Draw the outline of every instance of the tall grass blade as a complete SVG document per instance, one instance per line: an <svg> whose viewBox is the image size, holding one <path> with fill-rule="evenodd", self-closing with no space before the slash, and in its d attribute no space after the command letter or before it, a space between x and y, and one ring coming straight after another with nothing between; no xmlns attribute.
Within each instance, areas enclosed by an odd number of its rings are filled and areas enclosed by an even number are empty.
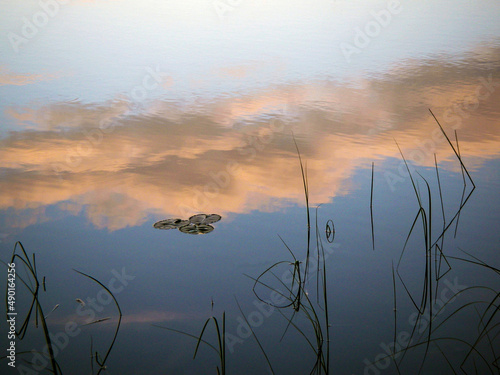
<svg viewBox="0 0 500 375"><path fill-rule="evenodd" d="M372 249L375 250L375 243L374 230L373 211L373 197L374 177L374 162L372 162L371 179L371 186L370 205L370 209L371 225L372 245Z"/></svg>
<svg viewBox="0 0 500 375"><path fill-rule="evenodd" d="M263 355L264 356L267 363L272 374L274 374L275 373L271 363L268 356L259 340L252 327L249 323L246 316L243 312L238 300L234 297L239 310L242 315L244 320L249 328L253 336Z"/></svg>
<svg viewBox="0 0 500 375"><path fill-rule="evenodd" d="M56 375L61 374L60 368L55 358L53 346L41 304L39 300L39 292L40 284L38 278L36 267L36 260L35 253L32 253L31 261L22 244L20 241L15 243L10 263L16 263L18 259L22 265L23 264L28 275L28 283L21 277L21 282L25 285L32 297L32 301L27 314L19 330L16 330L16 335L20 340L24 339L27 332L30 320L33 310L35 310L35 326L38 327L38 321L39 319L42 327L43 335L48 351L48 359L50 363L50 371ZM17 249L20 248L21 254L17 254ZM6 291L6 307L7 305L7 289ZM8 316L8 309L6 309L6 316Z"/></svg>
<svg viewBox="0 0 500 375"><path fill-rule="evenodd" d="M119 304L114 295L106 286L94 277L80 271L74 269L74 271L81 275L88 278L92 280L102 287L111 296L118 311L119 315L117 324L113 338L108 348L104 357L101 361L97 362L100 365L99 371L96 373L99 375L101 371L105 369L105 364L109 356L114 345L119 331L122 318L122 312L120 308ZM96 360L97 361L97 357Z"/></svg>

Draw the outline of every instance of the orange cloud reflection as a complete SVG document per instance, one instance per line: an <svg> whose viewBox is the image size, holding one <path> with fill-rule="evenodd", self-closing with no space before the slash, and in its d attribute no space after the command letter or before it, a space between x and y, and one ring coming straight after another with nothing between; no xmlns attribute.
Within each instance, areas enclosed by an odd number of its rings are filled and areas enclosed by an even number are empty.
<svg viewBox="0 0 500 375"><path fill-rule="evenodd" d="M42 74L28 74L14 73L8 70L7 68L0 66L0 86L12 85L16 86L20 86L32 84L41 81L50 80L56 78L56 77L52 75Z"/></svg>
<svg viewBox="0 0 500 375"><path fill-rule="evenodd" d="M95 106L72 103L49 104L42 109L44 116L29 116L37 125L35 130L15 132L0 140L0 157L3 162L0 208L20 211L54 205L71 214L83 212L96 227L115 230L144 223L152 215L158 219L166 217L188 217L197 212L242 213L257 209L271 211L304 200L298 159L291 135L293 131L307 168L312 203L327 202L334 196L348 190L349 178L360 167L372 161L400 156L393 139L398 141L408 158L421 165L433 166L435 151L441 161L454 159L453 153L427 109L431 107L451 136L458 129L461 152L470 166L478 165L482 159L499 157L500 133L497 104L500 98L495 72L469 68L460 72L439 60L420 64L408 61L405 68L395 68L393 73L380 79L360 80L350 87L324 82L290 85L206 103L201 110L180 111L168 103L158 101L142 114L130 114L127 102L118 100ZM27 220L9 222L10 226L22 227L33 223ZM19 121L31 111L17 112Z"/></svg>

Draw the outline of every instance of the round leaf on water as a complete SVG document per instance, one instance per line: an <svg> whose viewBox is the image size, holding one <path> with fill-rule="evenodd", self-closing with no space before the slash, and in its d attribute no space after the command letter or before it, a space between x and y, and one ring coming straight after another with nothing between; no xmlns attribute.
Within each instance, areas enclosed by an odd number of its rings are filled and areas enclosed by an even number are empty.
<svg viewBox="0 0 500 375"><path fill-rule="evenodd" d="M189 224L187 225L179 228L180 231L184 233L196 235L209 233L214 230L214 227L213 227L209 225L201 225Z"/></svg>
<svg viewBox="0 0 500 375"><path fill-rule="evenodd" d="M198 229L199 234L204 234L209 233L214 230L214 227L210 225L200 225L199 224Z"/></svg>
<svg viewBox="0 0 500 375"><path fill-rule="evenodd" d="M178 218L174 218L162 220L157 222L153 224L154 228L161 229L179 229L181 232L191 234L202 234L209 233L214 230L214 227L208 224L217 222L221 220L221 216L217 214L197 214L192 216L187 220L183 220Z"/></svg>
<svg viewBox="0 0 500 375"><path fill-rule="evenodd" d="M202 225L200 224L206 225L211 224L217 222L221 220L221 216L217 214L208 214L210 215L204 214L196 214L198 215L194 215L189 218L189 222L196 225Z"/></svg>
<svg viewBox="0 0 500 375"><path fill-rule="evenodd" d="M198 215L194 215L189 218L189 222L196 225L203 224L207 216L206 214L196 214Z"/></svg>
<svg viewBox="0 0 500 375"><path fill-rule="evenodd" d="M174 219L164 219L166 220L161 220L153 224L153 227L159 229L174 229L182 227L190 223L189 222L188 220Z"/></svg>
<svg viewBox="0 0 500 375"><path fill-rule="evenodd" d="M207 215L203 223L204 224L211 224L217 222L221 220L221 216L217 214L209 214L211 215Z"/></svg>

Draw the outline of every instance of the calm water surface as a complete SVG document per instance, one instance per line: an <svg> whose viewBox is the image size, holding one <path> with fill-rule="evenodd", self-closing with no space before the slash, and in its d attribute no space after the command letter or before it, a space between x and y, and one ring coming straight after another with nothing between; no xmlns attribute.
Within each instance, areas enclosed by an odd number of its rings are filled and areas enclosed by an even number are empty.
<svg viewBox="0 0 500 375"><path fill-rule="evenodd" d="M276 309L260 303L253 291L254 279L278 261L287 261L272 269L277 276L291 279L292 251L304 270L308 240L307 212L298 149L307 176L311 230L310 250L316 255L316 232L325 252L330 340L330 372L338 374L397 374L394 358L385 358L387 351L406 347L413 329L412 344L424 343L431 328L434 337L428 346L420 345L395 358L402 373L413 373L422 364L422 374L458 373L462 360L465 373L494 373L499 318L488 305L499 291L498 272L457 258L481 261L498 269L500 164L500 4L496 1L379 2L318 1L313 4L294 1L130 1L15 2L0 0L0 258L9 262L16 242L21 241L30 257L35 252L39 280L45 279L45 290L39 295L45 316L58 304L46 319L57 352L56 358L65 374L89 374L91 344L103 357L114 335L118 313L108 294L73 269L91 275L113 290L124 316L115 344L106 364L108 374L216 374L217 353L203 344L193 361L196 339L156 327L163 326L198 335L207 317L226 315L226 358L228 374L267 374L270 368L242 316L247 316L276 374L309 374L315 363L315 337L302 309L293 318L312 345L278 312L291 318L294 308ZM44 357L35 355L46 345L33 317L24 340L16 339L16 370L3 358L1 373L47 373ZM198 213L221 215L212 232L202 235L155 229L152 224L162 219L187 219ZM314 257L304 291L323 320L326 313L316 303L318 273ZM32 300L19 278L16 287L17 330ZM1 323L1 349L9 348L8 324ZM487 328L492 344L481 332L480 317L491 320ZM205 339L216 345L215 332L211 322ZM286 288L268 273L264 278L276 288ZM429 110L433 112L454 146L447 141ZM1 287L6 289L7 267L2 267ZM261 286L260 297L272 299L271 291ZM433 301L434 322L429 326L429 301ZM450 224L438 247L431 247L444 229ZM325 234L326 223L335 226L335 236ZM16 264L19 277L27 276L19 259ZM426 226L422 224L417 196L421 199ZM477 352L466 356L474 343Z"/></svg>

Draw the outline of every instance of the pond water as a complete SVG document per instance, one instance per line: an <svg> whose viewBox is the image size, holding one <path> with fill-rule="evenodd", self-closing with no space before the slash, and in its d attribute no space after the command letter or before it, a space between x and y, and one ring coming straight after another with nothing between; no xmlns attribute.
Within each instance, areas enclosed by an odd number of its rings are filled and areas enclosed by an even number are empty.
<svg viewBox="0 0 500 375"><path fill-rule="evenodd" d="M15 358L0 360L1 374L47 374L52 365L47 352L41 321L47 324L54 357L64 374L97 373L104 359L108 374L214 374L221 365L214 318L210 320L194 360L197 338L208 318L215 317L221 333L225 315L225 368L228 374L308 374L499 373L500 5L498 1L0 1L0 259L9 264L14 250L16 330L20 333L25 318L30 322L26 335L14 338ZM27 257L40 284L31 317L28 317L36 278L23 263ZM2 350L11 348L10 323L1 323ZM2 267L0 286L8 294L8 266ZM99 280L115 297L122 312L121 322L117 307L102 285L75 270ZM189 333L195 338L162 327Z"/></svg>

